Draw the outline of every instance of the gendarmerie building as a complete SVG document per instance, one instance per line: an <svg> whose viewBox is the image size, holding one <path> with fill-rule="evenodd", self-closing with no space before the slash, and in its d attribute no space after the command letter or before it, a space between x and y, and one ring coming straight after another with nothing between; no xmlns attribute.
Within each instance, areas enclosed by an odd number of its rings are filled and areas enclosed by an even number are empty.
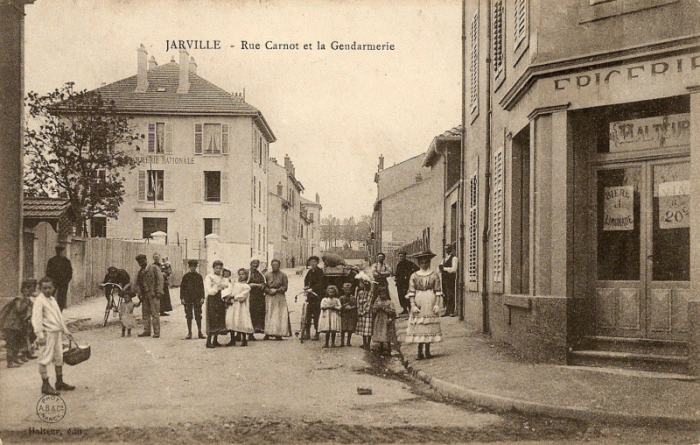
<svg viewBox="0 0 700 445"><path fill-rule="evenodd" d="M513 345L520 354L540 360L574 364L607 365L700 374L700 241L700 161L700 3L696 0L477 0L464 2L465 40L465 148L464 161L465 197L476 196L478 217L465 219L463 263L466 284L461 316L481 325L486 332Z"/></svg>
<svg viewBox="0 0 700 445"><path fill-rule="evenodd" d="M126 194L117 220L104 220L104 236L131 239L149 238L153 232L165 232L169 243L186 243L188 258L197 258L206 235L217 234L221 242L243 244L250 246L250 255L265 258L267 253L267 217L269 144L277 139L260 111L248 104L241 95L230 93L214 85L198 75L195 62L181 49L179 64L174 61L158 66L154 58L148 59L143 44L138 51L137 74L97 89L106 100L113 100L120 111L134 117L132 122L137 132L145 136L134 155L139 165L127 175L125 181ZM93 220L93 231L102 222Z"/></svg>

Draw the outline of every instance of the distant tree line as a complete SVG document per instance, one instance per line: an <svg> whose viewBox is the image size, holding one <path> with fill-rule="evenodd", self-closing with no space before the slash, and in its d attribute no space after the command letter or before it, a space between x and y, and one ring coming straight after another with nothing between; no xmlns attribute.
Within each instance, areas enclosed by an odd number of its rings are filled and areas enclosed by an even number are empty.
<svg viewBox="0 0 700 445"><path fill-rule="evenodd" d="M329 215L321 220L321 240L330 248L350 248L352 241L361 242L365 242L368 246L371 236L371 215L364 215L360 217L359 221L352 217L346 218L342 220L331 215Z"/></svg>

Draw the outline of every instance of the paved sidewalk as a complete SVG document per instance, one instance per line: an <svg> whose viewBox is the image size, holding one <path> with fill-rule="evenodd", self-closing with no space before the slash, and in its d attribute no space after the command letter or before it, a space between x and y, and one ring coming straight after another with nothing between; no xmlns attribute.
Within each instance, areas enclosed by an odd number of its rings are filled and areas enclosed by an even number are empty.
<svg viewBox="0 0 700 445"><path fill-rule="evenodd" d="M417 345L403 345L401 350L406 368L440 392L453 398L496 409L515 410L533 414L575 418L588 421L662 426L667 425L681 426L700 429L700 382L675 379L673 375L529 363L519 359L504 346L498 344L455 317L442 317L441 322L443 341L432 346L431 351L434 357L429 360L416 360ZM405 332L406 320L401 318L396 325L401 341Z"/></svg>

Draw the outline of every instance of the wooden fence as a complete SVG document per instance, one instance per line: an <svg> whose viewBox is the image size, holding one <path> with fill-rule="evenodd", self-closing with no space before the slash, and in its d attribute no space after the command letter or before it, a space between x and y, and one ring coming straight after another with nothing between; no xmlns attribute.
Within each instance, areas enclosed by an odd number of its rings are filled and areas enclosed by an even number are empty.
<svg viewBox="0 0 700 445"><path fill-rule="evenodd" d="M186 269L183 259L183 250L182 246L147 243L138 240L132 241L104 238L74 238L67 247L67 252L73 268L73 278L70 284L68 296L70 304L74 304L86 298L101 294L100 284L104 278L107 268L111 266L126 270L134 281L139 268L134 258L139 254L146 254L151 262L153 253L159 253L162 258L167 258L172 267L173 273L170 278L171 285L178 286Z"/></svg>

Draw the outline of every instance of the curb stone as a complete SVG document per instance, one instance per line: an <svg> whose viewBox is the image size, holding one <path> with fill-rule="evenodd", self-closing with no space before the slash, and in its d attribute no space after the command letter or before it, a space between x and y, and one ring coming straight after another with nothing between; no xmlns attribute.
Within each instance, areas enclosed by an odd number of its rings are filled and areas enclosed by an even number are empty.
<svg viewBox="0 0 700 445"><path fill-rule="evenodd" d="M589 423L620 424L634 426L659 427L672 427L692 429L700 429L700 418L677 416L658 416L642 415L586 409L578 407L567 407L551 405L484 393L469 389L460 386L432 376L423 371L415 369L408 360L404 358L403 365L408 373L426 383L442 395L487 408L504 411L515 411L526 414L541 415L558 418L566 418L585 421Z"/></svg>

